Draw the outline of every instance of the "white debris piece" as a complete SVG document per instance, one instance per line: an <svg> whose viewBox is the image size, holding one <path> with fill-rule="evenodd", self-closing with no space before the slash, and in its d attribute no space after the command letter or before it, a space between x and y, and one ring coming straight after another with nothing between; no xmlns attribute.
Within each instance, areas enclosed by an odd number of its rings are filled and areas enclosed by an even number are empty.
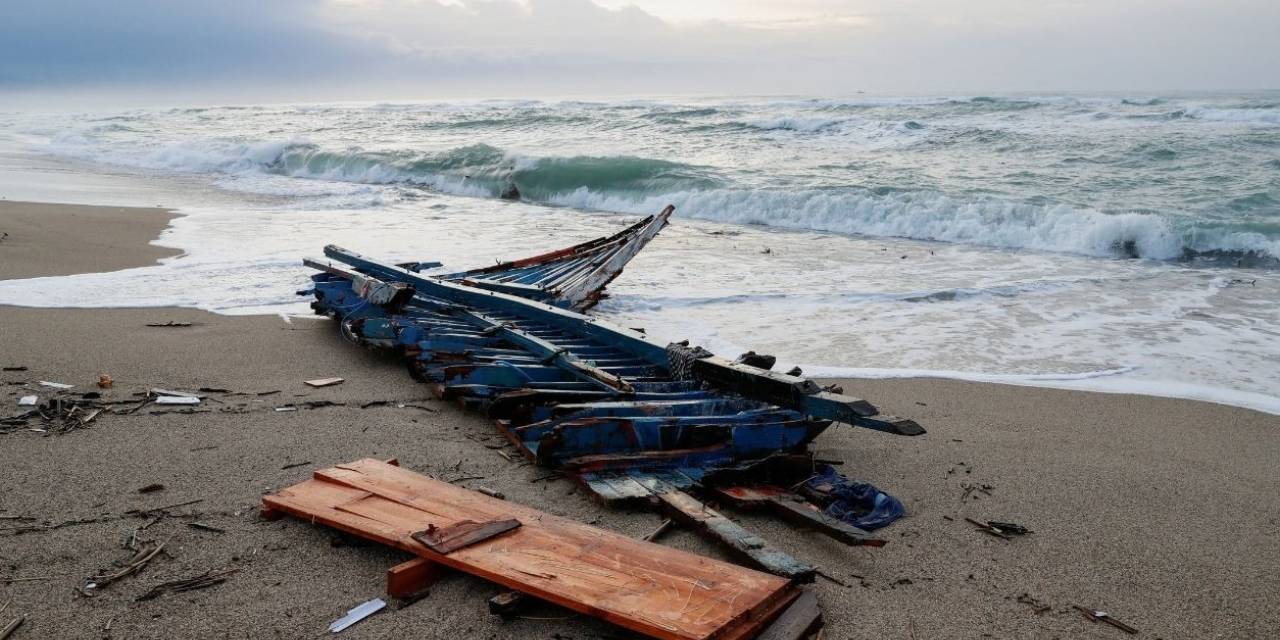
<svg viewBox="0 0 1280 640"><path fill-rule="evenodd" d="M317 388L330 386L340 384L344 382L344 378L332 377L305 381L305 384Z"/></svg>
<svg viewBox="0 0 1280 640"><path fill-rule="evenodd" d="M29 395L21 397L18 401L18 406L33 406L37 405L38 401L38 396L34 395Z"/></svg>
<svg viewBox="0 0 1280 640"><path fill-rule="evenodd" d="M338 633L384 608L386 604L381 598L376 598L360 605L350 610L346 615L332 623L329 627L330 633Z"/></svg>
<svg viewBox="0 0 1280 640"><path fill-rule="evenodd" d="M175 396L161 395L156 398L155 404L164 405L195 405L200 404L200 398L193 396Z"/></svg>
<svg viewBox="0 0 1280 640"><path fill-rule="evenodd" d="M57 389L69 389L74 387L74 385L62 383L46 381L39 381L40 385Z"/></svg>
<svg viewBox="0 0 1280 640"><path fill-rule="evenodd" d="M187 397L196 398L200 397L196 394L185 392L168 390L157 388L150 389L152 395L163 396Z"/></svg>

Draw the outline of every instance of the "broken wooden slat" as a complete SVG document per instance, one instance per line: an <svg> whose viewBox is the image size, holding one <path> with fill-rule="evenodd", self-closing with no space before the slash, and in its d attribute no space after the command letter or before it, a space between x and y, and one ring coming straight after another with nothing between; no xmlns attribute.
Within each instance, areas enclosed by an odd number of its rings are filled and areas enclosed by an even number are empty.
<svg viewBox="0 0 1280 640"><path fill-rule="evenodd" d="M412 533L412 537L437 553L447 554L472 545L481 543L518 528L522 524L516 519L504 519L485 522L478 522L463 520L449 526L439 528L432 526L425 530Z"/></svg>
<svg viewBox="0 0 1280 640"><path fill-rule="evenodd" d="M869 532L827 515L803 499L779 487L766 486L752 487L734 486L736 487L717 487L714 492L738 506L753 508L765 507L789 521L815 530L847 544L880 547L886 544L885 540L876 538Z"/></svg>
<svg viewBox="0 0 1280 640"><path fill-rule="evenodd" d="M371 459L316 471L312 479L263 498L264 511L286 513L386 544L583 614L589 614L650 637L678 640L739 640L751 637L797 595L796 590L781 578L697 555L633 539L505 501L498 500ZM442 556L413 539L412 534L433 524L442 528L466 519L481 522L515 517L524 525L499 537Z"/></svg>
<svg viewBox="0 0 1280 640"><path fill-rule="evenodd" d="M390 597L401 599L407 598L422 591L441 578L447 572L447 568L424 558L418 557L389 568L387 572L387 592Z"/></svg>
<svg viewBox="0 0 1280 640"><path fill-rule="evenodd" d="M801 640L816 632L822 625L822 616L817 597L812 591L806 589L778 618L758 636L755 640Z"/></svg>
<svg viewBox="0 0 1280 640"><path fill-rule="evenodd" d="M508 618L515 615L518 610L527 602L527 596L516 591L504 591L489 599L488 606L490 613L504 618Z"/></svg>
<svg viewBox="0 0 1280 640"><path fill-rule="evenodd" d="M640 484L645 485L668 509L674 518L692 526L699 532L717 542L724 544L737 555L770 573L799 582L813 582L816 573L816 569L775 548L766 541L684 492L666 487L656 478L639 479Z"/></svg>

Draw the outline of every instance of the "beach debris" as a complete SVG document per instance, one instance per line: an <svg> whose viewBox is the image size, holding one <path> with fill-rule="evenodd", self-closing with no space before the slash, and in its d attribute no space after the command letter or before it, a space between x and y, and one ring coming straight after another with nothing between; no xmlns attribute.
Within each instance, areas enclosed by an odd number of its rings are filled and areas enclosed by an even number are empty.
<svg viewBox="0 0 1280 640"><path fill-rule="evenodd" d="M152 542L147 543L130 558L121 563L123 567L118 570L93 576L87 579L79 591L83 595L90 597L94 596L96 592L117 581L142 570L164 549L169 540L157 543Z"/></svg>
<svg viewBox="0 0 1280 640"><path fill-rule="evenodd" d="M19 398L18 402L18 406L36 406L38 403L38 396L34 395L27 395Z"/></svg>
<svg viewBox="0 0 1280 640"><path fill-rule="evenodd" d="M154 492L162 491L166 488L163 484L153 483L140 488L136 491L141 494L153 493Z"/></svg>
<svg viewBox="0 0 1280 640"><path fill-rule="evenodd" d="M1004 523L992 521L982 522L965 516L965 521L975 526L976 530L983 533L1007 540L1011 540L1013 536L1027 535L1033 532L1020 525L1009 523Z"/></svg>
<svg viewBox="0 0 1280 640"><path fill-rule="evenodd" d="M46 381L37 381L42 386L63 390L70 389L75 385L56 382Z"/></svg>
<svg viewBox="0 0 1280 640"><path fill-rule="evenodd" d="M340 384L344 382L344 378L334 377L324 378L304 381L306 385L317 388L332 386Z"/></svg>
<svg viewBox="0 0 1280 640"><path fill-rule="evenodd" d="M1095 610L1076 605L1072 605L1073 608L1081 612L1087 618L1095 622L1101 621L1119 629L1131 635L1140 633L1137 629L1116 619L1105 611Z"/></svg>
<svg viewBox="0 0 1280 640"><path fill-rule="evenodd" d="M294 412L298 411L298 407L294 405L286 405L282 406L273 408L275 412Z"/></svg>
<svg viewBox="0 0 1280 640"><path fill-rule="evenodd" d="M1053 607L1047 604L1025 592L1016 598L1017 602L1028 605L1036 615L1042 615L1051 611Z"/></svg>
<svg viewBox="0 0 1280 640"><path fill-rule="evenodd" d="M776 362L776 357L771 355L759 354L753 351L749 351L737 357L734 362L768 370L772 368Z"/></svg>
<svg viewBox="0 0 1280 640"><path fill-rule="evenodd" d="M28 371L28 367L24 366L7 366L2 369L5 372L23 372Z"/></svg>
<svg viewBox="0 0 1280 640"><path fill-rule="evenodd" d="M488 600L488 606L490 614L497 615L505 619L513 617L524 604L528 602L527 596L518 592L508 590L499 593Z"/></svg>
<svg viewBox="0 0 1280 640"><path fill-rule="evenodd" d="M112 388L113 383L113 379L109 375L105 374L100 374L97 384L99 388L108 389Z"/></svg>
<svg viewBox="0 0 1280 640"><path fill-rule="evenodd" d="M281 467L282 470L286 470L310 464L312 464L311 461L302 461L304 462L293 463L287 464Z"/></svg>
<svg viewBox="0 0 1280 640"><path fill-rule="evenodd" d="M0 640L5 640L11 636L25 621L25 616L19 616L4 626L0 631Z"/></svg>
<svg viewBox="0 0 1280 640"><path fill-rule="evenodd" d="M963 491L961 498L962 502L968 500L971 496L975 501L981 498L975 493L980 493L990 497L993 495L994 486L989 484L981 484L961 483L961 487ZM964 469L966 474L971 473L972 467ZM965 463L960 463L963 467Z"/></svg>
<svg viewBox="0 0 1280 640"><path fill-rule="evenodd" d="M492 448L513 465L534 463L577 481L605 503L653 505L770 571L813 579L811 569L722 516L684 519L682 505L703 513L706 505L693 497L723 487L766 485L787 488L806 482L815 470L810 443L834 422L900 435L920 435L925 429L908 419L880 415L872 404L804 378L798 367L788 375L722 358L687 341L669 342L582 313L602 298L606 286L668 220L671 206L615 235L542 255L453 274L423 275L330 245L324 249L327 259L303 261L317 271L307 292L316 313L334 318L341 336L361 346L396 352L406 359L411 375L429 385L436 396L488 414L514 451ZM810 520L840 521L825 511L833 504L851 518L866 515L862 502L809 491L788 506L817 512ZM397 283L413 289L415 295L391 304L367 297L379 284ZM849 540L871 540L837 524L825 528ZM903 514L899 501L897 510L882 510L881 527Z"/></svg>
<svg viewBox="0 0 1280 640"><path fill-rule="evenodd" d="M412 537L437 553L446 555L454 551L480 543L514 530L522 525L517 519L504 519L484 522L478 522L470 520L462 520L450 526L439 528L432 524L427 529L413 533Z"/></svg>
<svg viewBox="0 0 1280 640"><path fill-rule="evenodd" d="M656 528L648 534L642 538L644 541L651 542L655 541L665 533L674 523L673 519L667 518Z"/></svg>
<svg viewBox="0 0 1280 640"><path fill-rule="evenodd" d="M173 328L190 327L194 324L190 322L184 322L169 321L161 323L147 323L146 326L156 328Z"/></svg>
<svg viewBox="0 0 1280 640"><path fill-rule="evenodd" d="M448 557L448 568L481 577L513 591L538 593L538 598L651 637L755 637L767 621L799 595L796 585L785 579L660 545L639 540L448 484L382 461L365 459L315 471L310 479L263 498L263 516L271 520L287 514L317 524L330 526L413 554L419 558L397 566L396 576L415 576L428 583L442 571L438 562L446 557L412 535L435 528L437 534L450 531L468 519L480 528L493 525L488 514L502 513L506 519L522 524L497 538L487 537ZM377 513L393 508L398 516L385 522L359 515ZM671 589L672 584L694 585L715 584L716 588ZM395 591L404 594L411 585L401 580ZM634 581L636 574L646 575L646 581ZM632 584L628 589L617 589L619 583Z"/></svg>
<svg viewBox="0 0 1280 640"><path fill-rule="evenodd" d="M987 520L986 524L1008 535L1026 535L1034 532L1019 524L994 521Z"/></svg>
<svg viewBox="0 0 1280 640"><path fill-rule="evenodd" d="M158 513L162 514L168 510L191 505L203 502L203 499L195 499L178 503L147 509L135 509L127 511L126 514L131 515L149 515Z"/></svg>
<svg viewBox="0 0 1280 640"><path fill-rule="evenodd" d="M330 633L338 633L346 629L385 608L387 604L380 598L375 598L357 606L349 610L346 615L330 624L328 628Z"/></svg>
<svg viewBox="0 0 1280 640"><path fill-rule="evenodd" d="M225 529L204 523L200 522L190 522L186 525L192 528L218 533L226 533Z"/></svg>
<svg viewBox="0 0 1280 640"><path fill-rule="evenodd" d="M796 640L813 637L821 638L821 629L823 622L820 606L817 596L810 589L805 589L795 601L767 628L758 636L755 640Z"/></svg>
<svg viewBox="0 0 1280 640"><path fill-rule="evenodd" d="M156 388L152 388L148 391L151 396L162 397L182 397L199 399L199 395L193 393Z"/></svg>
<svg viewBox="0 0 1280 640"><path fill-rule="evenodd" d="M197 405L201 403L200 397L185 395L160 395L155 398L154 403L160 405Z"/></svg>
<svg viewBox="0 0 1280 640"><path fill-rule="evenodd" d="M229 576L239 571L239 567L230 569L210 570L204 573L190 578L167 581L154 586L149 590L136 598L135 601L144 601L154 599L166 593L176 593L204 589L224 583Z"/></svg>
<svg viewBox="0 0 1280 640"><path fill-rule="evenodd" d="M260 392L256 393L257 396L266 396L273 395L281 393L281 390L272 390L268 391Z"/></svg>
<svg viewBox="0 0 1280 640"><path fill-rule="evenodd" d="M505 495L497 490L485 486L481 486L475 489L485 495L498 499L505 499Z"/></svg>

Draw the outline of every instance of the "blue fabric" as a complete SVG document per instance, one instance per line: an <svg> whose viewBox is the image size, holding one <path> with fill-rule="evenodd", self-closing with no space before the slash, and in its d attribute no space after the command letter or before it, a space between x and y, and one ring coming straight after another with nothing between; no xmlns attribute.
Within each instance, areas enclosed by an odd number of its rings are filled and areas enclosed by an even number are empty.
<svg viewBox="0 0 1280 640"><path fill-rule="evenodd" d="M856 482L845 477L827 465L822 465L815 476L805 482L808 487L830 496L833 500L825 507L825 513L850 525L866 530L874 530L888 525L905 515L905 508L899 500L868 483Z"/></svg>

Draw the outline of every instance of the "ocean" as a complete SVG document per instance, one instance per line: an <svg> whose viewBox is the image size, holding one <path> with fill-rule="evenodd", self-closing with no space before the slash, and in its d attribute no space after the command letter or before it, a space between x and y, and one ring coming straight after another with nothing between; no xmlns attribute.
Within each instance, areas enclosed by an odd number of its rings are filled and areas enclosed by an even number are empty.
<svg viewBox="0 0 1280 640"><path fill-rule="evenodd" d="M674 203L674 224L634 261L595 313L673 340L688 338L726 356L753 349L816 376L891 377L918 375L1202 399L1280 413L1280 92L1248 94L1130 95L855 96L844 98L664 98L625 100L525 100L236 106L63 113L5 112L0 105L0 197L175 207L183 214L158 242L186 252L155 266L112 273L0 282L0 304L85 307L182 305L228 314L306 315L307 302L292 294L307 283L300 261L332 243L391 260L442 260L451 271L599 237ZM499 198L514 187L519 201Z"/></svg>

